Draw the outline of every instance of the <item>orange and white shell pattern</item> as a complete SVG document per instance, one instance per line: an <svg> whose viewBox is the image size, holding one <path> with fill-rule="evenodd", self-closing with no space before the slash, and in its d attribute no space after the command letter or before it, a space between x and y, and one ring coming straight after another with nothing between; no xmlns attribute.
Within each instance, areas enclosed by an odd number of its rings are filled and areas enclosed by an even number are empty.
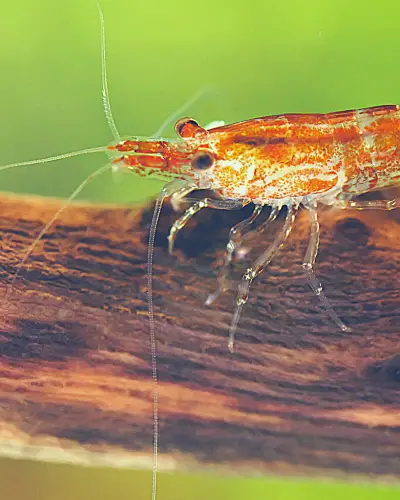
<svg viewBox="0 0 400 500"><path fill-rule="evenodd" d="M291 114L262 117L205 130L190 118L181 119L176 126L179 140L159 140L134 138L109 147L109 150L126 153L113 161L141 174L158 173L189 180L198 188L209 188L220 194L223 199L240 199L259 204L283 205L300 203L306 198L331 203L341 193L356 195L396 185L400 182L400 108L396 105L388 105L356 110L344 111L325 114Z"/></svg>
<svg viewBox="0 0 400 500"><path fill-rule="evenodd" d="M208 148L216 158L213 168L203 174L214 190L219 191L223 198L243 198L263 204L279 200L296 199L335 191L359 194L393 185L400 181L400 111L398 106L382 106L373 108L325 114L292 114L260 118L225 126L208 131L202 138L201 148Z"/></svg>

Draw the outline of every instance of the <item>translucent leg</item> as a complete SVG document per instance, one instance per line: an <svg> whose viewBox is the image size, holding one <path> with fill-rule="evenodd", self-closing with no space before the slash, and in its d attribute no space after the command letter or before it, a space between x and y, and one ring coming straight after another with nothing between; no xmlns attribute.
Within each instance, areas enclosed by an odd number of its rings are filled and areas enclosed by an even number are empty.
<svg viewBox="0 0 400 500"><path fill-rule="evenodd" d="M236 308L233 317L229 333L229 337L228 348L232 353L234 349L235 334L242 310L244 305L247 301L250 288L254 278L260 274L271 261L277 253L288 237L293 226L297 211L294 207L289 206L288 209L283 227L279 232L273 242L261 256L253 263L252 267L248 268L244 274L238 288L238 293L236 303Z"/></svg>
<svg viewBox="0 0 400 500"><path fill-rule="evenodd" d="M191 218L201 210L206 207L225 210L241 208L249 202L242 200L238 201L228 200L215 200L208 198L204 198L192 204L179 219L177 219L171 227L168 237L167 236L168 242L169 253L172 254L174 248L174 244L178 233L188 222Z"/></svg>
<svg viewBox="0 0 400 500"><path fill-rule="evenodd" d="M172 207L176 212L180 210L181 203L184 198L195 189L194 188L193 186L184 186L172 194L170 200Z"/></svg>
<svg viewBox="0 0 400 500"><path fill-rule="evenodd" d="M190 206L180 218L176 220L172 226L171 226L169 234L167 238L168 240L168 249L170 254L174 253L173 252L174 246L177 234L187 223L190 219L202 209L208 206L208 199L204 198Z"/></svg>
<svg viewBox="0 0 400 500"><path fill-rule="evenodd" d="M222 293L227 290L227 286L230 264L231 264L234 253L241 244L243 236L251 230L252 224L261 212L264 207L261 205L256 205L252 215L231 228L229 236L229 240L226 249L225 260L218 277L218 287L216 291L208 296L206 301L206 305L210 305ZM278 208L273 207L266 221L257 229L256 234L261 233L269 223L273 222L279 212Z"/></svg>
<svg viewBox="0 0 400 500"><path fill-rule="evenodd" d="M400 208L400 198L395 198L397 199L387 200L360 201L344 200L337 200L333 206L343 209L355 209L359 210L370 209L375 209L392 210L396 208Z"/></svg>
<svg viewBox="0 0 400 500"><path fill-rule="evenodd" d="M321 303L330 317L342 331L350 331L350 328L343 323L334 310L324 293L321 282L315 274L314 268L319 246L319 237L320 231L316 208L315 206L304 206L308 211L310 222L310 238L309 243L302 267L304 272L308 278L310 287L319 299Z"/></svg>
<svg viewBox="0 0 400 500"><path fill-rule="evenodd" d="M271 211L268 217L257 229L252 236L252 237L261 234L269 224L273 222L276 218L280 211L280 208L274 207L272 207ZM238 248L234 250L238 251L240 249Z"/></svg>
<svg viewBox="0 0 400 500"><path fill-rule="evenodd" d="M197 186L192 183L184 181L180 179L173 179L164 186L161 191L166 197L169 196L173 197L174 195L178 196L178 192L182 198L183 192L189 193L195 190Z"/></svg>

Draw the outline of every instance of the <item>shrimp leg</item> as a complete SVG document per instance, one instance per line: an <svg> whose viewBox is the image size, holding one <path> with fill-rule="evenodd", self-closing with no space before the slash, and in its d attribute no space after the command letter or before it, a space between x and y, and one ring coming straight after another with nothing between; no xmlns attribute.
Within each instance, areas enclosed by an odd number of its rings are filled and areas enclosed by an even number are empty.
<svg viewBox="0 0 400 500"><path fill-rule="evenodd" d="M208 296L206 301L206 305L210 305L222 293L227 290L227 284L229 271L229 267L232 261L233 254L240 246L242 242L243 236L251 230L251 226L263 209L263 205L256 205L251 216L232 227L229 234L229 240L226 249L225 260L218 277L218 287L216 291ZM273 222L279 212L279 208L273 207L266 221L257 229L256 233L261 233L269 223Z"/></svg>
<svg viewBox="0 0 400 500"><path fill-rule="evenodd" d="M216 209L231 210L229 209L241 208L246 205L249 201L241 200L236 201L228 200L214 200L210 198L204 198L192 204L179 219L177 219L171 227L168 237L167 236L168 242L169 253L173 254L174 245L178 232L185 227L189 220L201 210L207 207Z"/></svg>
<svg viewBox="0 0 400 500"><path fill-rule="evenodd" d="M184 186L172 194L170 200L172 207L176 212L180 210L181 203L184 198L191 192L195 189L192 185L187 185L189 186Z"/></svg>
<svg viewBox="0 0 400 500"><path fill-rule="evenodd" d="M360 201L344 200L337 200L334 206L343 209L355 209L359 210L370 209L375 209L392 210L396 208L400 208L400 198L394 198L396 199L386 200Z"/></svg>
<svg viewBox="0 0 400 500"><path fill-rule="evenodd" d="M302 267L304 272L308 279L310 287L318 298L333 322L337 324L342 331L350 331L350 328L343 323L343 322L338 316L323 292L322 284L314 272L314 267L316 259L318 253L320 228L317 216L316 205L304 205L308 212L310 221L310 238L309 243Z"/></svg>
<svg viewBox="0 0 400 500"><path fill-rule="evenodd" d="M260 257L253 263L252 267L248 268L244 274L241 282L238 287L238 293L236 301L236 306L229 333L228 349L233 352L234 348L235 334L242 310L244 305L247 301L250 288L254 278L260 274L271 261L280 249L288 237L292 229L297 212L297 208L288 205L288 209L283 227L278 233L274 241Z"/></svg>

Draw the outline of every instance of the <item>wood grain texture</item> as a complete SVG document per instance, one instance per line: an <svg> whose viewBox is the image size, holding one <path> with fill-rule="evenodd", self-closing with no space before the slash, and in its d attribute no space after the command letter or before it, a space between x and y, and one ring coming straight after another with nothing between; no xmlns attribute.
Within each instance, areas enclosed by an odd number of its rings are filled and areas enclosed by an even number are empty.
<svg viewBox="0 0 400 500"><path fill-rule="evenodd" d="M300 264L308 242L307 218L301 216L285 248L254 286L239 326L236 353L228 353L227 335L234 302L234 291L226 293L211 307L203 306L207 294L214 290L216 274L230 227L249 213L245 210L228 212L205 210L178 237L176 256L166 254L166 233L176 216L167 205L163 212L156 241L154 273L155 326L157 339L160 409L160 469L218 467L234 472L326 475L357 474L400 479L400 225L394 213L325 211L320 214L322 237L317 271L340 317L352 327L352 333L343 333L329 321L304 279ZM150 467L152 458L152 391L145 277L148 227L151 210L75 205L66 210L36 248L6 299L0 303L0 453L7 455L126 466ZM26 247L60 205L52 200L1 197L0 229L2 244L0 278L1 296ZM272 238L274 229L255 241L254 257ZM235 267L235 279L246 264L240 261Z"/></svg>

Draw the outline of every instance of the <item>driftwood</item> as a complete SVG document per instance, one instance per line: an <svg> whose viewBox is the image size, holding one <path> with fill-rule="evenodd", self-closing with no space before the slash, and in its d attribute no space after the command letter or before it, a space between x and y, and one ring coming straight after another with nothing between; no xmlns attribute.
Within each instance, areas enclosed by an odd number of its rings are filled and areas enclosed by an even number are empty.
<svg viewBox="0 0 400 500"><path fill-rule="evenodd" d="M299 266L307 245L308 229L306 218L301 216L285 248L254 286L239 327L235 354L228 352L227 335L234 303L234 291L224 294L211 308L204 305L205 297L216 288L216 269L220 263L230 226L247 215L248 211L204 211L178 236L176 256L170 257L166 250L166 232L176 216L167 205L162 213L155 251L154 282L155 323L157 340L160 409L160 469L220 466L231 472L306 474L332 476L348 473L400 479L400 225L394 213L325 210L321 215L322 237L317 271L340 317L353 328L345 334L329 321L307 284ZM150 467L152 459L152 390L145 277L148 226L152 210L73 205L62 214L32 254L6 298L1 301L0 366L0 453L6 455L119 466ZM0 229L2 246L0 284L2 297L26 247L60 205L54 200L1 197ZM255 243L259 252L273 236L267 233ZM246 264L239 261L234 277Z"/></svg>

